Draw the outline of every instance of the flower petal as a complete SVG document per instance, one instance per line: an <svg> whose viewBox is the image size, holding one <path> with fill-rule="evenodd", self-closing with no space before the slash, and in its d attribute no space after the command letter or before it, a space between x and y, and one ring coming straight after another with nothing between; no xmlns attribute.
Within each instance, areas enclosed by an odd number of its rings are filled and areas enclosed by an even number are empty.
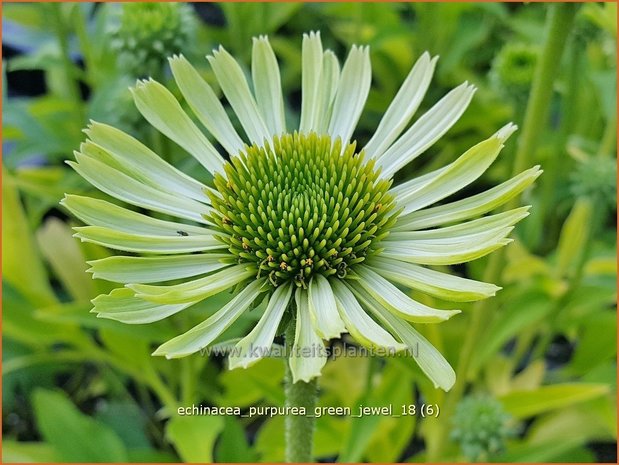
<svg viewBox="0 0 619 465"><path fill-rule="evenodd" d="M259 296L263 291L264 280L257 280L250 283L239 292L229 303L203 322L194 327L188 331L170 340L158 347L152 355L159 356L164 356L169 359L181 357L194 353L208 346L239 318Z"/></svg>
<svg viewBox="0 0 619 465"><path fill-rule="evenodd" d="M244 149L244 143L234 128L221 102L207 82L201 77L196 69L182 56L174 56L169 59L170 66L176 82L187 103L200 121L230 155L235 155Z"/></svg>
<svg viewBox="0 0 619 465"><path fill-rule="evenodd" d="M245 265L234 265L202 278L185 282L180 284L164 286L160 286L144 284L127 284L126 286L136 292L136 296L143 299L151 302L171 304L188 302L201 300L225 290L255 275L255 271L249 271L245 269Z"/></svg>
<svg viewBox="0 0 619 465"><path fill-rule="evenodd" d="M211 211L209 207L192 199L182 198L161 191L151 186L142 183L115 169L99 161L75 152L77 163L69 161L67 163L84 178L100 190L118 199L137 206L191 220L200 223L209 224L203 217Z"/></svg>
<svg viewBox="0 0 619 465"><path fill-rule="evenodd" d="M113 156L124 164L129 166L148 177L152 186L164 187L167 191L208 203L208 198L204 193L205 185L201 183L172 166L136 139L120 130L102 123L92 122L84 132L96 144L106 150Z"/></svg>
<svg viewBox="0 0 619 465"><path fill-rule="evenodd" d="M476 301L493 296L501 288L492 284L477 281L437 271L391 258L376 256L370 258L367 262L367 266L385 278L389 280L430 295L446 300L460 302Z"/></svg>
<svg viewBox="0 0 619 465"><path fill-rule="evenodd" d="M236 345L231 351L229 358L229 369L246 368L268 355L281 320L284 313L288 306L292 293L292 285L288 283L276 288L270 298L266 309L263 315L251 332L240 341Z"/></svg>
<svg viewBox="0 0 619 465"><path fill-rule="evenodd" d="M75 195L66 194L64 199L60 203L81 220L87 224L94 226L108 227L116 230L130 233L150 235L177 236L182 233L201 236L213 234L211 230L203 227L158 219L127 209L103 200Z"/></svg>
<svg viewBox="0 0 619 465"><path fill-rule="evenodd" d="M322 77L323 55L323 51L320 36L320 32L312 32L303 35L302 54L302 92L301 113L299 129L299 133L307 133L316 130L318 123L323 115L319 115L317 105L320 100L320 95L324 90L319 87L321 75Z"/></svg>
<svg viewBox="0 0 619 465"><path fill-rule="evenodd" d="M384 168L380 175L385 178L391 177L400 169L421 154L447 132L458 120L469 104L476 89L468 83L464 83L451 91L414 123L390 148L377 158L377 166Z"/></svg>
<svg viewBox="0 0 619 465"><path fill-rule="evenodd" d="M286 131L284 109L284 102L282 92L280 73L276 57L266 35L257 38L253 38L252 61L252 75L254 86L254 90L257 104L268 129L273 136L282 134Z"/></svg>
<svg viewBox="0 0 619 465"><path fill-rule="evenodd" d="M332 284L336 300L337 307L340 315L345 324L348 331L353 337L357 341L366 347L386 349L394 353L407 348L395 340L391 334L373 320L363 309L348 287L339 280L334 280Z"/></svg>
<svg viewBox="0 0 619 465"><path fill-rule="evenodd" d="M391 232L388 237L388 240L411 241L419 240L446 239L452 239L455 241L460 241L465 237L489 233L493 230L497 232L507 227L512 226L529 215L528 211L531 206L527 206L488 216L451 226L427 230L401 231Z"/></svg>
<svg viewBox="0 0 619 465"><path fill-rule="evenodd" d="M386 240L382 243L383 249L380 255L387 257L413 263L429 265L447 265L468 262L484 256L505 245L509 244L513 239L505 239L514 227L509 227L488 233L469 236L458 242L454 242L450 239L429 239L410 241L392 241Z"/></svg>
<svg viewBox="0 0 619 465"><path fill-rule="evenodd" d="M224 249L228 246L210 235L176 236L160 236L129 233L101 226L86 226L84 227L76 227L74 237L80 238L82 242L89 242L94 243L118 250L141 253L170 254L196 252L210 250Z"/></svg>
<svg viewBox="0 0 619 465"><path fill-rule="evenodd" d="M333 109L333 105L340 77L340 70L339 63L335 55L332 51L328 50L323 53L322 69L319 86L320 90L315 112L317 116L312 129L319 134L323 134L327 132Z"/></svg>
<svg viewBox="0 0 619 465"><path fill-rule="evenodd" d="M409 324L373 302L372 304L367 304L369 309L407 345L414 355L414 359L421 369L435 385L445 391L449 391L455 382L456 378L455 373L453 369L438 350ZM364 289L358 289L358 291L367 295Z"/></svg>
<svg viewBox="0 0 619 465"><path fill-rule="evenodd" d="M206 274L220 269L229 266L229 263L222 262L222 259L229 258L230 254L214 254L196 254L159 257L114 256L88 262L92 267L86 271L93 273L93 278L102 279L114 282L125 283L148 283L161 282Z"/></svg>
<svg viewBox="0 0 619 465"><path fill-rule="evenodd" d="M196 302L189 302L184 304L168 305L162 305L151 303L135 297L135 293L131 290L126 288L119 288L114 290L110 294L97 296L92 302L95 305L92 311L98 313L97 317L115 320L123 323L132 324L144 324L158 321L177 313L194 304Z"/></svg>
<svg viewBox="0 0 619 465"><path fill-rule="evenodd" d="M343 148L349 142L360 116L369 93L371 82L371 65L368 47L358 47L353 45L346 61L343 66L339 83L337 89L328 131L332 139L341 138Z"/></svg>
<svg viewBox="0 0 619 465"><path fill-rule="evenodd" d="M401 318L414 322L421 323L436 323L448 320L452 316L462 312L459 310L440 310L432 308L414 300L409 297L388 281L367 267L360 266L355 270L360 278L357 282L358 283L353 290L359 287L363 288L375 302ZM364 301L368 299L364 294L362 297Z"/></svg>
<svg viewBox="0 0 619 465"><path fill-rule="evenodd" d="M419 106L430 84L438 57L430 58L429 52L424 52L413 67L383 116L373 136L363 149L369 158L378 158L386 151L402 132Z"/></svg>
<svg viewBox="0 0 619 465"><path fill-rule="evenodd" d="M504 204L519 194L532 184L542 172L538 165L523 172L509 180L484 192L464 199L434 207L410 213L399 217L393 229L395 231L428 228L443 224L452 223L483 214Z"/></svg>
<svg viewBox="0 0 619 465"><path fill-rule="evenodd" d="M339 316L336 305L334 295L328 280L324 276L317 274L311 279L309 287L309 307L314 327L319 336L325 339L337 338L342 333L346 332L345 326Z"/></svg>
<svg viewBox="0 0 619 465"><path fill-rule="evenodd" d="M323 341L315 331L311 322L311 318L309 309L308 292L300 288L296 290L295 297L297 310L296 315L296 322L294 343L292 349L288 362L292 373L293 383L300 381L308 382L313 378L320 376L321 371L327 360L327 356Z"/></svg>
<svg viewBox="0 0 619 465"><path fill-rule="evenodd" d="M188 152L212 174L221 171L224 161L202 132L191 120L171 93L161 84L151 79L147 81L139 81L132 90L136 107L149 123Z"/></svg>
<svg viewBox="0 0 619 465"><path fill-rule="evenodd" d="M495 135L490 138L476 145L467 151L455 161L443 168L440 174L421 187L412 192L404 192L396 197L398 204L404 208L404 214L421 209L444 198L466 186L481 176L497 157L503 146L502 140Z"/></svg>
<svg viewBox="0 0 619 465"><path fill-rule="evenodd" d="M263 146L265 139L270 140L271 136L264 121L261 116L255 100L251 93L246 79L242 69L233 57L221 46L218 50L214 50L212 56L206 56L216 76L220 86L238 118L249 139L255 144L259 146Z"/></svg>

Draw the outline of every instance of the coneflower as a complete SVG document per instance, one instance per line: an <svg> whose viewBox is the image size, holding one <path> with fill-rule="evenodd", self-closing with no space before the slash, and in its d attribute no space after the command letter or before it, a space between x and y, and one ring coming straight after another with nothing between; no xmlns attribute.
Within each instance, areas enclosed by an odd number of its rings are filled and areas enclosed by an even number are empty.
<svg viewBox="0 0 619 465"><path fill-rule="evenodd" d="M351 140L370 88L371 70L368 47L353 47L341 69L333 52L323 49L317 32L303 36L302 105L299 127L287 128L278 63L266 36L254 39L250 87L239 64L221 47L208 58L218 82L245 133L236 131L217 95L182 55L170 58L171 71L187 103L210 137L194 123L168 89L153 80L140 81L132 91L136 106L149 123L192 155L214 178L206 186L175 168L133 137L104 124L92 123L86 131L88 137L69 165L97 188L127 204L178 218L167 221L102 200L68 194L61 203L89 226L77 227L77 238L141 256L116 256L91 262L93 276L125 285L93 300L97 316L132 324L150 323L171 316L213 295L234 288L237 292L230 302L199 325L161 345L154 354L172 358L190 355L210 345L255 302L268 297L267 307L255 327L241 339L230 355L229 367L247 367L267 354L286 312L295 328L288 365L294 382L306 382L320 375L327 356L314 348L347 332L362 345L397 350L416 347L416 362L436 386L448 391L455 381L454 371L442 356L412 325L443 322L460 311L434 309L411 298L397 285L451 301L473 301L493 296L499 287L433 270L427 266L462 263L479 258L507 244L514 224L527 215L527 207L485 216L527 188L541 172L536 166L478 195L433 206L479 178L495 159L516 127L509 124L446 166L393 187L393 176L443 136L465 111L476 89L464 82L408 126L430 83L437 59L424 52L414 66L367 144L361 149ZM211 142L216 140L227 153L226 159ZM312 347L312 356L303 356L307 347ZM165 284L172 280L185 280L179 284Z"/></svg>

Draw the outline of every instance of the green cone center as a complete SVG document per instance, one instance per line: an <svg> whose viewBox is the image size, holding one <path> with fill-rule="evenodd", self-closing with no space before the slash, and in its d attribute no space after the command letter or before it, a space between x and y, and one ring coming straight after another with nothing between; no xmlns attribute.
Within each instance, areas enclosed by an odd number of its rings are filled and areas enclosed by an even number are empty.
<svg viewBox="0 0 619 465"><path fill-rule="evenodd" d="M385 238L395 219L393 198L388 192L391 182L380 178L372 160L365 162L363 153L355 153L355 143L346 146L343 151L339 139L333 142L329 136L296 133L277 137L265 147L252 146L224 165L225 174L216 174L214 183L218 193L209 193L214 210L209 218L223 234L219 236L239 262L255 270L257 277L266 276L274 287L289 281L305 288L314 273L342 278L353 272L355 266L377 251L376 245Z"/></svg>

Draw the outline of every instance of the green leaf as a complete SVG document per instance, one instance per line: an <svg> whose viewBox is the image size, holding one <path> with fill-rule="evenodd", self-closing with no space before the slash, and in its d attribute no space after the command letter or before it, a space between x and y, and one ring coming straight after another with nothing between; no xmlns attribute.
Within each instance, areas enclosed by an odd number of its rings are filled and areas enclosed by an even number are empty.
<svg viewBox="0 0 619 465"><path fill-rule="evenodd" d="M570 374L577 375L585 374L608 360L612 360L616 359L617 349L617 315L615 311L605 311L602 313L593 315L584 320L584 327L580 335L576 349L567 369Z"/></svg>
<svg viewBox="0 0 619 465"><path fill-rule="evenodd" d="M571 458L571 454L569 452L575 449L574 444L567 441L555 441L551 443L518 445L509 448L509 451L495 458L492 462L507 463L511 462L526 463L535 463L556 461L556 457L566 455Z"/></svg>
<svg viewBox="0 0 619 465"><path fill-rule="evenodd" d="M121 439L127 448L135 448L144 450L150 448L150 443L146 431L147 419L146 415L140 406L131 400L116 400L112 399L104 404L102 408L97 412L96 416L97 420L107 425L114 430Z"/></svg>
<svg viewBox="0 0 619 465"><path fill-rule="evenodd" d="M360 462L363 457L372 462L393 462L398 460L413 431L415 420L415 416L403 416L399 418L373 415L356 418L351 418L351 427L348 434L344 438L341 452L338 458L338 462ZM403 373L398 364L387 363L376 386L366 387L367 395L358 401L358 405L381 407L390 405L394 408L393 415L399 415L400 406L413 403L410 375ZM357 405L352 409L354 416Z"/></svg>
<svg viewBox="0 0 619 465"><path fill-rule="evenodd" d="M516 391L505 395L500 398L507 412L518 418L526 418L553 410L567 407L608 393L609 387L603 384L583 383L565 383L563 384L547 385L531 391Z"/></svg>
<svg viewBox="0 0 619 465"><path fill-rule="evenodd" d="M512 297L508 305L498 314L486 330L478 344L471 363L471 368L473 372L501 348L507 342L527 327L542 320L552 307L547 296L543 293L534 289L528 289L523 293Z"/></svg>
<svg viewBox="0 0 619 465"><path fill-rule="evenodd" d="M264 399L271 404L283 405L284 398L281 386L284 373L284 364L282 360L271 358L263 358L253 366L243 369L225 371L220 375L219 380L223 387L223 393L217 399L217 405L246 407Z"/></svg>
<svg viewBox="0 0 619 465"><path fill-rule="evenodd" d="M235 463L243 462L248 463L257 461L257 456L248 443L242 424L234 417L227 416L224 420L225 425L220 438L217 444L216 451L216 457L218 462Z"/></svg>
<svg viewBox="0 0 619 465"><path fill-rule="evenodd" d="M48 281L45 270L27 222L26 216L22 208L18 192L12 176L3 167L2 174L2 262L3 278L35 305L49 305L55 303L56 299Z"/></svg>
<svg viewBox="0 0 619 465"><path fill-rule="evenodd" d="M94 288L91 276L86 273L88 266L76 240L72 236L71 228L61 221L55 218L50 218L37 232L37 241L42 253L49 263L56 277L75 300L88 300L94 297Z"/></svg>
<svg viewBox="0 0 619 465"><path fill-rule="evenodd" d="M224 427L224 418L217 416L174 416L166 425L166 437L174 446L183 461L191 463L211 463L213 460L213 452L215 441L217 437Z"/></svg>
<svg viewBox="0 0 619 465"><path fill-rule="evenodd" d="M37 463L46 462L50 463L59 461L56 451L52 445L44 442L19 442L11 440L4 440L2 446L2 463Z"/></svg>
<svg viewBox="0 0 619 465"><path fill-rule="evenodd" d="M590 227L593 211L593 205L591 200L587 198L580 198L576 202L564 224L559 238L559 242L557 248L557 256L556 271L559 276L570 276L574 273L585 247L584 247L589 239Z"/></svg>
<svg viewBox="0 0 619 465"><path fill-rule="evenodd" d="M7 336L25 344L33 346L39 346L62 341L66 342L82 338L81 330L77 326L68 321L63 322L59 321L50 322L44 320L37 315L34 305L15 289L10 283L3 281L2 286L3 291L2 300L3 307L2 324L3 336Z"/></svg>
<svg viewBox="0 0 619 465"><path fill-rule="evenodd" d="M33 396L33 404L38 428L44 438L57 449L59 461L74 462L127 462L127 452L120 438L107 426L81 413L71 401L63 393L44 390L36 390Z"/></svg>

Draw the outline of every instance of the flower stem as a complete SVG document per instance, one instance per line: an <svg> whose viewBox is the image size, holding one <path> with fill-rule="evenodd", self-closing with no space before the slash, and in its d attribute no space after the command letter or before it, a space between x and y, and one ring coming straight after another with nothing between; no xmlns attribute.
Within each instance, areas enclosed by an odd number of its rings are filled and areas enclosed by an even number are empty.
<svg viewBox="0 0 619 465"><path fill-rule="evenodd" d="M532 157L535 153L536 146L542 131L547 126L546 121L548 115L549 105L553 92L553 83L558 71L566 41L569 34L578 5L567 3L558 3L550 6L547 20L546 37L539 63L536 68L531 90L524 118L522 134L518 141L518 145L513 168L513 175L517 174L529 167Z"/></svg>
<svg viewBox="0 0 619 465"><path fill-rule="evenodd" d="M285 458L287 463L307 463L312 462L313 437L315 426L315 420L314 416L288 415L285 418ZM293 383L292 373L286 357L285 390L285 407L293 407L304 408L308 415L313 414L317 399L317 384L316 379L309 382L298 381ZM287 355L291 351L294 340L295 330L295 323L293 319L286 330L285 338Z"/></svg>
<svg viewBox="0 0 619 465"><path fill-rule="evenodd" d="M63 67L67 97L73 102L76 116L80 127L82 127L85 121L85 113L78 81L76 77L76 70L70 55L69 44L69 34L68 27L63 16L62 4L58 3L50 4L50 20L59 45Z"/></svg>

